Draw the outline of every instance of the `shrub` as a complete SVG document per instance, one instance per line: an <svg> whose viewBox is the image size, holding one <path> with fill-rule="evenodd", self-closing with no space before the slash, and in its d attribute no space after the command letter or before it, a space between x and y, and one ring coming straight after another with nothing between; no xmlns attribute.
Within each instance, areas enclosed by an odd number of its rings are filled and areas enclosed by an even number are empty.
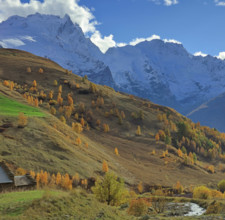
<svg viewBox="0 0 225 220"><path fill-rule="evenodd" d="M141 135L141 129L139 125L138 126L136 131L136 135L139 136Z"/></svg>
<svg viewBox="0 0 225 220"><path fill-rule="evenodd" d="M211 195L210 189L205 186L198 186L200 187L195 187L193 193L193 198L204 199L208 199L212 196Z"/></svg>
<svg viewBox="0 0 225 220"><path fill-rule="evenodd" d="M137 216L141 216L147 213L148 209L148 208L150 205L145 199L141 198L142 199L138 199L132 200L129 206L128 210L128 214L133 215L139 217Z"/></svg>
<svg viewBox="0 0 225 220"><path fill-rule="evenodd" d="M107 173L108 171L108 165L106 161L104 160L103 159L102 170L103 172Z"/></svg>
<svg viewBox="0 0 225 220"><path fill-rule="evenodd" d="M79 134L80 133L83 131L82 125L79 123L72 123L72 128L75 132Z"/></svg>
<svg viewBox="0 0 225 220"><path fill-rule="evenodd" d="M215 201L213 201L207 208L206 212L207 216L209 214L221 214L222 210L224 209L224 205L222 203Z"/></svg>
<svg viewBox="0 0 225 220"><path fill-rule="evenodd" d="M22 128L26 126L27 124L27 117L23 114L25 113L20 113L18 117L18 127Z"/></svg>
<svg viewBox="0 0 225 220"><path fill-rule="evenodd" d="M57 80L54 80L53 83L54 86L57 86L58 84Z"/></svg>
<svg viewBox="0 0 225 220"><path fill-rule="evenodd" d="M56 114L56 109L53 107L51 107L50 112L53 116L54 115Z"/></svg>
<svg viewBox="0 0 225 220"><path fill-rule="evenodd" d="M44 72L44 71L41 67L39 70L40 75L41 74L45 73Z"/></svg>
<svg viewBox="0 0 225 220"><path fill-rule="evenodd" d="M122 204L126 202L129 194L128 193L124 186L124 182L122 179L118 179L118 177L113 173L106 173L103 180L97 180L94 187L92 187L92 190L98 200L101 202L108 203L106 204L114 206Z"/></svg>
<svg viewBox="0 0 225 220"><path fill-rule="evenodd" d="M60 120L61 122L66 123L66 120L64 116L60 116Z"/></svg>
<svg viewBox="0 0 225 220"><path fill-rule="evenodd" d="M139 182L138 186L137 187L139 193L142 193L143 191L143 187L142 182Z"/></svg>
<svg viewBox="0 0 225 220"><path fill-rule="evenodd" d="M221 180L218 184L218 188L223 194L225 191L225 180Z"/></svg>
<svg viewBox="0 0 225 220"><path fill-rule="evenodd" d="M119 155L118 148L114 148L116 149L114 151L117 156Z"/></svg>

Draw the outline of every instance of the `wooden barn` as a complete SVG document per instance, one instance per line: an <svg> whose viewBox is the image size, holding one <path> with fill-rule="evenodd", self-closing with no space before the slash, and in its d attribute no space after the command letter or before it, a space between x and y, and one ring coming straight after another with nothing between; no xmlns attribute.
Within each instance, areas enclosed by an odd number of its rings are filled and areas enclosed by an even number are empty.
<svg viewBox="0 0 225 220"><path fill-rule="evenodd" d="M13 190L21 188L26 189L31 189L35 187L36 185L36 181L28 174L21 176L14 176L14 175L6 165L4 162L0 162L0 192L4 191Z"/></svg>

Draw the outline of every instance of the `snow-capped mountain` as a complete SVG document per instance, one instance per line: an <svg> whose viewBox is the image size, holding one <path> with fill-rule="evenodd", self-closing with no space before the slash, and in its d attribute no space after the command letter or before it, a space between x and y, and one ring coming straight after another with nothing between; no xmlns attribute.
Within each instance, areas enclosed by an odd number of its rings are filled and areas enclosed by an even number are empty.
<svg viewBox="0 0 225 220"><path fill-rule="evenodd" d="M7 48L14 48L24 50L40 56L49 58L58 63L65 68L70 70L79 75L88 75L90 79L99 84L106 84L112 86L114 86L110 70L104 63L96 58L101 56L101 53L98 47L93 44L89 39L85 37L81 29L77 24L73 24L69 16L65 15L63 19L57 16L49 15L42 15L37 13L27 17L13 16L0 24L0 45Z"/></svg>
<svg viewBox="0 0 225 220"><path fill-rule="evenodd" d="M148 98L158 103L171 106L183 113L187 113L204 102L220 94L225 91L225 62L212 56L200 57L202 56L194 56L186 51L182 44L172 43L161 40L154 40L140 43L135 46L127 46L119 48L112 48L107 51L103 59L106 65L108 65L112 73L113 78L120 90L125 91Z"/></svg>
<svg viewBox="0 0 225 220"><path fill-rule="evenodd" d="M79 75L87 74L89 79L97 83L111 86L119 90L137 95L151 100L157 103L170 106L185 114L192 111L195 108L205 102L217 96L225 91L225 62L212 56L200 57L202 56L194 56L186 51L182 44L167 42L160 40L145 41L134 46L127 45L123 47L111 48L104 54L87 38L84 35L80 27L72 22L68 15L63 18L51 15L42 15L37 13L26 17L13 16L0 24L0 44L4 47L22 49L33 53L40 56L47 57L58 63L65 68L69 69Z"/></svg>

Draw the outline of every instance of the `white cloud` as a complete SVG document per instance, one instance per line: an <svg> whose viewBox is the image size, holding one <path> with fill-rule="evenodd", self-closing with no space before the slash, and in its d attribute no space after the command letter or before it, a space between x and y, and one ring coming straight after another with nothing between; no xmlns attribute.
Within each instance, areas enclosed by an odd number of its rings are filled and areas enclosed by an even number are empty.
<svg viewBox="0 0 225 220"><path fill-rule="evenodd" d="M0 44L4 47L12 47L17 46L15 47L25 45L24 42L19 39L15 38L11 38L9 39L5 39L1 41L0 40Z"/></svg>
<svg viewBox="0 0 225 220"><path fill-rule="evenodd" d="M137 38L132 40L129 44L133 46L137 45L139 43L146 41L150 41L156 39L160 39L160 36L156 35L152 35L151 37L145 38Z"/></svg>
<svg viewBox="0 0 225 220"><path fill-rule="evenodd" d="M95 33L90 37L92 38L90 38L93 43L98 46L103 53L104 53L109 49L107 48L114 47L116 46L116 42L113 39L113 35L106 36L102 38L102 37L99 31L95 31Z"/></svg>
<svg viewBox="0 0 225 220"><path fill-rule="evenodd" d="M201 51L194 53L194 56L200 56L205 57L209 54L202 53Z"/></svg>
<svg viewBox="0 0 225 220"><path fill-rule="evenodd" d="M166 6L168 6L175 5L179 3L178 0L149 0L151 1L158 5L163 4Z"/></svg>
<svg viewBox="0 0 225 220"><path fill-rule="evenodd" d="M225 6L225 1L217 0L213 1L215 2L217 6Z"/></svg>
<svg viewBox="0 0 225 220"><path fill-rule="evenodd" d="M164 39L162 40L166 43L168 43L181 44L183 44L181 42L174 39Z"/></svg>
<svg viewBox="0 0 225 220"><path fill-rule="evenodd" d="M216 56L218 59L225 60L225 52L220 52L218 56Z"/></svg>
<svg viewBox="0 0 225 220"><path fill-rule="evenodd" d="M164 4L167 6L169 6L173 5L178 4L178 0L164 0Z"/></svg>

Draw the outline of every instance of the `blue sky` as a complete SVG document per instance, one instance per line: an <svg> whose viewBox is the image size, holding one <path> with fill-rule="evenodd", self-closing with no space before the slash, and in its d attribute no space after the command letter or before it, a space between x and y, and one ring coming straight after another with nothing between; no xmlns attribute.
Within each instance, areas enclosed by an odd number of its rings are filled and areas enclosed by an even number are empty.
<svg viewBox="0 0 225 220"><path fill-rule="evenodd" d="M41 13L57 14L61 16L65 13L69 14L74 22L77 22L82 28L86 35L91 37L92 41L101 48L106 49L109 47L115 46L119 43L124 43L128 44L137 38L148 38L153 35L157 35L164 39L174 39L181 42L188 51L192 53L200 51L207 54L216 55L225 51L225 0L79 0L43 0L36 4L35 1L21 0L0 0L2 11L0 9L0 21L5 19L9 16L16 14L24 16L37 11ZM28 3L26 7L23 3Z"/></svg>
<svg viewBox="0 0 225 220"><path fill-rule="evenodd" d="M163 4L158 5L151 1L145 0L81 0L80 4L86 5L87 7L96 9L93 13L98 21L103 23L97 27L103 35L113 34L115 42L128 42L136 38L142 37L146 38L154 34L158 35L162 38L175 39L183 43L184 46L189 52L194 53L197 51L201 51L210 54L215 55L222 51L225 51L225 7L218 7L213 0L180 0L178 4L167 6Z"/></svg>

